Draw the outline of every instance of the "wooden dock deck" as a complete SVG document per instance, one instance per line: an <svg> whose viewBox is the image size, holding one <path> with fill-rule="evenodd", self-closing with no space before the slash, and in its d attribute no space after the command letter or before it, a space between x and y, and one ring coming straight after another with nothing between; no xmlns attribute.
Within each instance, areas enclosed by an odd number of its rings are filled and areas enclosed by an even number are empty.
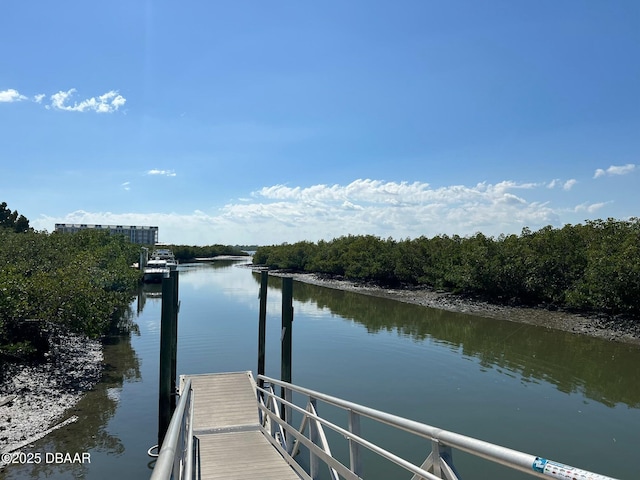
<svg viewBox="0 0 640 480"><path fill-rule="evenodd" d="M259 422L255 382L250 372L234 372L230 373L192 375L181 375L180 380L181 390L187 378L191 378L194 397L194 409L193 432L199 443L200 478L204 480L209 479L226 479L300 480L300 478L259 429Z"/></svg>

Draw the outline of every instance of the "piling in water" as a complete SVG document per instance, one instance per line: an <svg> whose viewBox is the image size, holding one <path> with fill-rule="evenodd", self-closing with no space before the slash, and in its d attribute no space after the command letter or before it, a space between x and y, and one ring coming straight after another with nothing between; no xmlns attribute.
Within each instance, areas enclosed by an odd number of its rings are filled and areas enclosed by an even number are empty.
<svg viewBox="0 0 640 480"><path fill-rule="evenodd" d="M260 299L259 318L258 341L258 367L257 371L258 375L265 375L265 353L266 331L266 320L267 298L268 275L268 271L264 270L261 273L261 281L259 297ZM264 388L264 381L259 378L259 387Z"/></svg>
<svg viewBox="0 0 640 480"><path fill-rule="evenodd" d="M163 278L162 285L162 301L160 347L159 397L158 445L161 446L176 405L176 376L177 342L178 286L178 271L172 271L169 277Z"/></svg>

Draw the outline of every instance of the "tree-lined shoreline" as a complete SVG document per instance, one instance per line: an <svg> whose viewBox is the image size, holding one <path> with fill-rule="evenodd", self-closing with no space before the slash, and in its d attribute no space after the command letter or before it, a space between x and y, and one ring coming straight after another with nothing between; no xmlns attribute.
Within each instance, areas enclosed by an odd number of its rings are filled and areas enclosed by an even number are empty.
<svg viewBox="0 0 640 480"><path fill-rule="evenodd" d="M224 255L235 256L246 256L250 255L237 246L233 246L217 244L206 246L174 245L169 245L175 257L180 262L186 262L193 261L199 258L211 258Z"/></svg>
<svg viewBox="0 0 640 480"><path fill-rule="evenodd" d="M140 271L130 267L139 258L140 246L128 242L123 236L111 235L106 232L87 230L72 234L37 232L30 230L18 233L9 228L0 228L0 340L0 357L10 360L27 360L41 358L48 350L48 340L51 335L80 334L96 339L109 331L127 309L141 277Z"/></svg>
<svg viewBox="0 0 640 480"><path fill-rule="evenodd" d="M481 233L468 237L440 235L430 238L423 237L402 240L386 239L370 235L346 236L327 241L275 245L258 248L253 258L254 264L294 272L312 273L393 288L427 287L435 290L463 294L498 304L536 306L582 312L640 317L640 218L596 220L560 228L548 226L534 232L525 227L520 235L487 237Z"/></svg>

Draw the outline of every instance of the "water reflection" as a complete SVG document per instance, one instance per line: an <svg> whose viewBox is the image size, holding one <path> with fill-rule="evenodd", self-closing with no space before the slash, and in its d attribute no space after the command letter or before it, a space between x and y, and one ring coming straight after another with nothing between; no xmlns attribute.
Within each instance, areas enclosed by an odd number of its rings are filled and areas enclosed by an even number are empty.
<svg viewBox="0 0 640 480"><path fill-rule="evenodd" d="M137 295L137 312L138 316L142 313L148 301L161 301L162 295L162 283L153 283L151 284L143 284L139 287Z"/></svg>
<svg viewBox="0 0 640 480"><path fill-rule="evenodd" d="M31 445L19 450L25 454L40 452L43 460L40 464L12 465L0 472L0 477L10 480L29 478L86 478L91 468L91 463L56 463L46 462L44 456L57 452L74 454L88 452L93 463L100 456L118 457L125 449L119 434L109 431L108 426L118 407L124 382L137 382L141 380L140 361L131 344L131 333L139 336L139 329L134 320L135 316L134 310L130 308L119 322L119 330L104 338L104 369L101 381L78 402L74 407L67 411L61 421L74 415L78 417L77 421L60 429Z"/></svg>
<svg viewBox="0 0 640 480"><path fill-rule="evenodd" d="M623 478L637 478L635 466L626 466L636 453L640 412L629 407L637 406L639 349L518 324L441 311L295 282L294 381L302 385L426 423ZM81 416L81 421L55 432L35 445L31 451L91 452L92 466L71 465L28 467L8 470L6 478L149 478L147 449L156 442L161 287L143 288L124 322L130 333L122 337L114 336L105 348L105 379L69 413ZM257 361L257 333L259 277L229 261L180 266L179 373L198 373L255 369ZM279 376L281 279L273 277L269 282L266 355L267 375ZM366 432L367 437L398 449L404 457L421 463L429 445L408 444L387 432ZM456 451L456 466L476 478L522 478L467 461ZM367 462L366 479L399 478L374 461Z"/></svg>
<svg viewBox="0 0 640 480"><path fill-rule="evenodd" d="M319 309L329 310L333 313L363 326L372 334L382 331L395 332L419 342L427 340L437 342L470 357L477 358L482 369L500 369L519 374L523 382L543 381L552 384L560 391L566 393L580 392L585 396L610 407L620 403L633 408L640 408L640 369L636 368L640 357L640 351L637 347L535 326L428 308L360 294L295 282L294 299L302 304L310 304ZM270 277L269 288L276 290L281 289L281 279ZM259 286L259 274L252 274L255 284Z"/></svg>

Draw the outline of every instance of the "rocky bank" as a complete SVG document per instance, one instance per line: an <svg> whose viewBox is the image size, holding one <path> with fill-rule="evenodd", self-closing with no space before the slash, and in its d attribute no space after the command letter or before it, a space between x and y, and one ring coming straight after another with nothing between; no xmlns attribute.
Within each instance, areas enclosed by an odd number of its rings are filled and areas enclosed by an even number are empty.
<svg viewBox="0 0 640 480"><path fill-rule="evenodd" d="M83 336L69 335L50 339L51 349L46 362L41 364L25 365L5 363L0 365L0 452L5 453L17 450L42 437L44 432L65 420L65 412L77 403L84 392L92 388L102 376L102 347L99 340L91 340Z"/></svg>

